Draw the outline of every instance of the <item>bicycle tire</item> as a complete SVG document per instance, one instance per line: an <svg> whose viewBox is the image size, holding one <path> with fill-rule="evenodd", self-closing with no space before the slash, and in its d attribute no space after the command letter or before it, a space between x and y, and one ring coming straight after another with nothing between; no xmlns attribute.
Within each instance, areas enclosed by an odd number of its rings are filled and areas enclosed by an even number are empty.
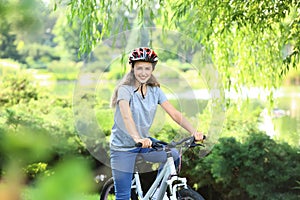
<svg viewBox="0 0 300 200"><path fill-rule="evenodd" d="M115 200L116 198L115 199L114 183L112 176L111 178L106 181L103 186L100 194L100 200ZM138 200L137 195L133 192L131 192L131 199L134 200Z"/></svg>
<svg viewBox="0 0 300 200"><path fill-rule="evenodd" d="M193 188L188 187L188 189L182 189L178 191L177 192L177 199L180 200L205 200L200 194L192 189Z"/></svg>
<svg viewBox="0 0 300 200"><path fill-rule="evenodd" d="M100 200L106 200L115 199L114 184L113 178L112 177L106 181L103 186L100 194Z"/></svg>

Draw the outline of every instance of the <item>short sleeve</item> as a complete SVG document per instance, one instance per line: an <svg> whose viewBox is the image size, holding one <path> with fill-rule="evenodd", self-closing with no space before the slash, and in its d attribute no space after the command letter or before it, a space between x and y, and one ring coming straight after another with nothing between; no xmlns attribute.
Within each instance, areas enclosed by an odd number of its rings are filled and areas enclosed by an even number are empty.
<svg viewBox="0 0 300 200"><path fill-rule="evenodd" d="M118 103L121 100L125 100L129 102L131 98L132 95L131 92L130 88L122 85L123 86L120 86L118 90L117 101Z"/></svg>
<svg viewBox="0 0 300 200"><path fill-rule="evenodd" d="M164 102L168 100L166 96L162 90L160 90L162 89L158 87L157 93L158 91L158 98L159 96L158 100L158 104L162 104Z"/></svg>

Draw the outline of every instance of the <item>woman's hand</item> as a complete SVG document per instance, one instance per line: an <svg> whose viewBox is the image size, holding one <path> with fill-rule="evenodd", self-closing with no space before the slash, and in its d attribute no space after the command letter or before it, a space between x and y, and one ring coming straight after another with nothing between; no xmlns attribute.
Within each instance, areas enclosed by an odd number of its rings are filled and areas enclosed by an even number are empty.
<svg viewBox="0 0 300 200"><path fill-rule="evenodd" d="M196 141L203 141L205 138L203 133L199 132L196 132L192 135L194 136Z"/></svg>
<svg viewBox="0 0 300 200"><path fill-rule="evenodd" d="M151 148L152 142L149 138L145 138L141 139L138 139L134 141L137 143L141 143L142 144L142 148Z"/></svg>

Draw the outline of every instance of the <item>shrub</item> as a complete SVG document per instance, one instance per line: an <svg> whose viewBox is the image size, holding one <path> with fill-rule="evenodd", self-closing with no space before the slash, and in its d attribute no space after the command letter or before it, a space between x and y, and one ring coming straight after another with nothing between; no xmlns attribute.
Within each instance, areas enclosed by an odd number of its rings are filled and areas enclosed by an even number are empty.
<svg viewBox="0 0 300 200"><path fill-rule="evenodd" d="M220 193L223 199L299 199L300 191L295 189L297 186L297 182L300 178L300 170L299 165L300 159L298 151L285 143L277 143L262 132L256 133L250 133L244 142L238 142L235 138L231 137L221 138L219 142L208 156L201 160L197 157L195 153L190 155L186 162L188 166L194 166L187 173L193 182L201 186L210 186L216 191ZM192 178L197 176L197 180Z"/></svg>
<svg viewBox="0 0 300 200"><path fill-rule="evenodd" d="M39 92L40 92L37 86L33 83L32 78L31 76L25 73L25 75L20 73L15 74L17 75L9 75L5 77L1 80L2 82L0 85L0 106L9 106L17 104L22 102L27 103L32 100L37 100L39 96Z"/></svg>

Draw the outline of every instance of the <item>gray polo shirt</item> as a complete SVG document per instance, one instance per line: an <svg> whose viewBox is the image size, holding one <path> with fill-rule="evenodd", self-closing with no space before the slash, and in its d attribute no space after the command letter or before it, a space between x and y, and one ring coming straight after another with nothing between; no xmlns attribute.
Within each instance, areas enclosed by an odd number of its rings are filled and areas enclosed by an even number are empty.
<svg viewBox="0 0 300 200"><path fill-rule="evenodd" d="M157 105L162 103L167 100L166 96L163 92L159 87L155 87L147 86L147 92L144 100L142 96L139 92L134 92L136 88L133 86L126 85L122 85L118 90L117 102L120 100L124 100L128 101L132 114L133 119L136 125L137 130L142 138L149 137L149 130L153 122L157 108ZM112 129L110 141L110 145L112 150L123 151L127 151L135 148L135 142L134 141L128 132L125 126L123 119L121 115L120 110L118 103L117 103L114 118L114 123Z"/></svg>

